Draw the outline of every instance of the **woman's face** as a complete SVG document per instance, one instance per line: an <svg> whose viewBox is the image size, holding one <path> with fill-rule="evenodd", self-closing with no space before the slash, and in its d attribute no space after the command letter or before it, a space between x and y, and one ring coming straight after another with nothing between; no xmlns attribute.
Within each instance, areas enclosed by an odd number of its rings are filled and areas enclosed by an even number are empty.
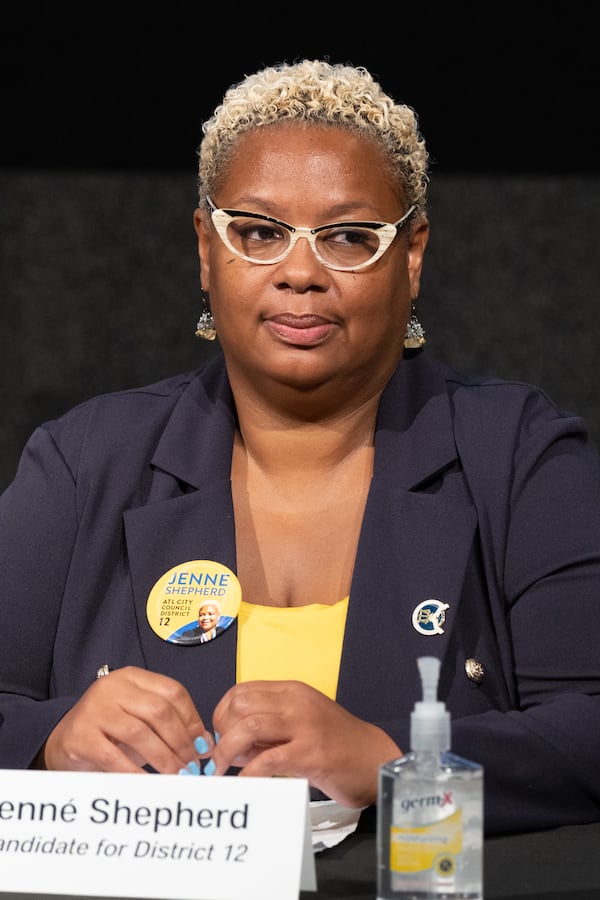
<svg viewBox="0 0 600 900"><path fill-rule="evenodd" d="M217 608L212 604L206 604L200 607L198 615L198 622L202 630L205 632L211 631L216 625L219 618L219 613Z"/></svg>
<svg viewBox="0 0 600 900"><path fill-rule="evenodd" d="M422 259L429 232L426 224L417 228L411 239L402 231L378 262L358 272L332 270L318 261L306 239L300 239L287 257L276 264L258 265L237 257L222 241L211 222L208 226L197 211L195 219L199 240L202 287L209 292L211 307L232 383L266 391L280 385L306 390L324 388L358 401L382 388L401 357L411 300L418 295ZM260 128L242 138L213 201L217 207L242 210L271 216L292 225L312 227L342 221L397 221L407 210L406 202L398 197L384 171L381 150L369 140L332 127L293 125Z"/></svg>

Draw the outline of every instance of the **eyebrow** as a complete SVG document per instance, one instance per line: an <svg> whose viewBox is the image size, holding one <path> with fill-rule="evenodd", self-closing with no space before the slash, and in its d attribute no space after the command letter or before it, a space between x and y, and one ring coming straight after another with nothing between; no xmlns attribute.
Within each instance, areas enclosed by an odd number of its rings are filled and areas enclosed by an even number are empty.
<svg viewBox="0 0 600 900"><path fill-rule="evenodd" d="M326 213L322 215L323 221L331 222L344 220L377 221L382 221L381 216L376 213L371 204L363 200L339 202L328 208ZM250 212L255 212L275 218L280 221L287 221L284 217L272 211L272 203L256 197L243 197L234 205L227 205L221 208ZM369 213L357 212L357 208L363 210L368 209Z"/></svg>

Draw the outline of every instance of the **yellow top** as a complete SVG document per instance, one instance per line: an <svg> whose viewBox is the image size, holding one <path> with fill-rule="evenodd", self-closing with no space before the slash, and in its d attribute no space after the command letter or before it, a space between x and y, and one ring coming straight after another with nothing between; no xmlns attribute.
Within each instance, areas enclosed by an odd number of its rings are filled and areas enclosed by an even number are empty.
<svg viewBox="0 0 600 900"><path fill-rule="evenodd" d="M314 604L298 607L273 607L241 602L238 615L237 682L253 680L299 680L312 686L335 701L349 596L332 605Z"/></svg>

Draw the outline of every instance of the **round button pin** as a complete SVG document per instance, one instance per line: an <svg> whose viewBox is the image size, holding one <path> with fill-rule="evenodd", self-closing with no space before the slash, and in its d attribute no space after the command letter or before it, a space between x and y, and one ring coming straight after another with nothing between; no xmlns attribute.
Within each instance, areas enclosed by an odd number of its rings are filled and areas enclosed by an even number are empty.
<svg viewBox="0 0 600 900"><path fill-rule="evenodd" d="M210 560L192 560L174 566L160 577L149 594L146 609L147 618L151 628L163 640L170 643L191 645L207 643L225 631L237 618L241 599L241 586L235 574L223 564Z"/></svg>

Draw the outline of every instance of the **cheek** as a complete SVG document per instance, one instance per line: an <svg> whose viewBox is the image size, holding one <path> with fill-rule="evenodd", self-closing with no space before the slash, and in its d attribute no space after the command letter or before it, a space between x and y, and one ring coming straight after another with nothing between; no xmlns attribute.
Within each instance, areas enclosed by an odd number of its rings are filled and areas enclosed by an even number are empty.
<svg viewBox="0 0 600 900"><path fill-rule="evenodd" d="M223 244L217 236L213 236L204 243L200 242L200 268L202 276L204 289L216 293L221 291L221 285L226 286L231 279L235 277L238 260Z"/></svg>
<svg viewBox="0 0 600 900"><path fill-rule="evenodd" d="M389 269L379 278L370 285L368 291L364 292L366 312L383 324L405 323L409 316L412 294L409 274L405 266L399 265Z"/></svg>
<svg viewBox="0 0 600 900"><path fill-rule="evenodd" d="M257 309L260 303L260 298L264 296L268 290L267 280L269 276L268 267L252 266L243 262L227 253L217 260L213 257L213 262L210 272L210 293L213 310L243 314Z"/></svg>
<svg viewBox="0 0 600 900"><path fill-rule="evenodd" d="M233 341L238 341L241 333L254 327L259 315L260 303L260 298L265 289L254 288L249 284L247 278L241 277L233 272L230 278L228 273L221 270L218 279L211 279L210 301L211 309L219 336L228 343L227 337L228 333Z"/></svg>

